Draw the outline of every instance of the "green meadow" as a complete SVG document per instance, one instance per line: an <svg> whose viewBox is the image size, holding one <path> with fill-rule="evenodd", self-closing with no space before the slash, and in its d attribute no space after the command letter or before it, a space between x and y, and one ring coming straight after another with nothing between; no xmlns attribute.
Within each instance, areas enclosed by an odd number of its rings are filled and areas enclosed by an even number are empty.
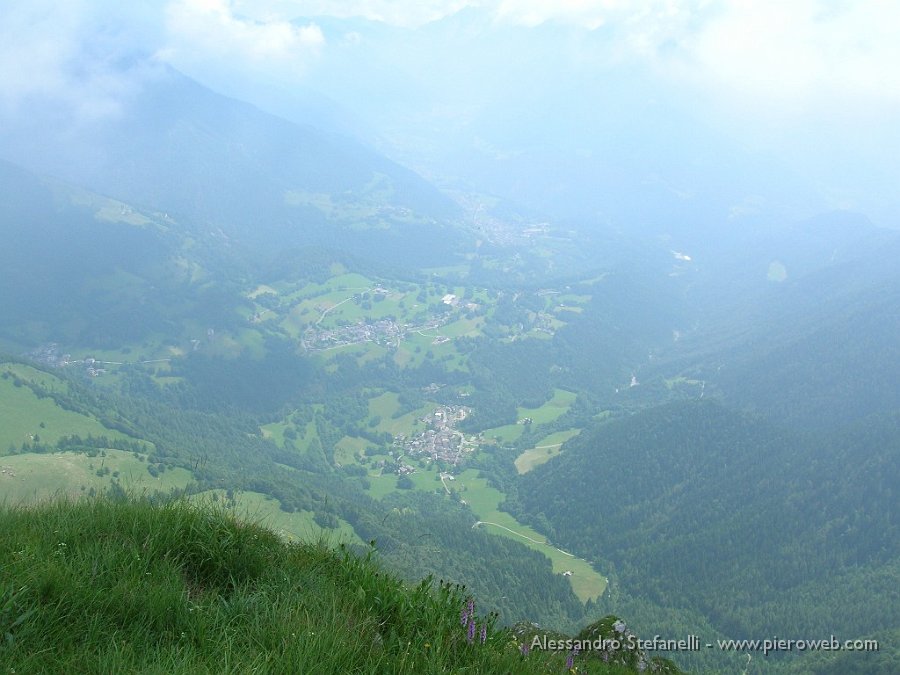
<svg viewBox="0 0 900 675"><path fill-rule="evenodd" d="M263 425L260 428L263 437L271 440L281 447L284 447L284 434L287 428L291 426L290 422L286 420L275 422Z"/></svg>
<svg viewBox="0 0 900 675"><path fill-rule="evenodd" d="M146 462L139 459L132 452L106 448L94 456L77 452L26 453L0 457L0 500L8 504L31 503L57 496L77 496L90 491L102 492L114 482L131 494L137 495L159 491L168 492L175 488L184 488L192 479L190 472L181 468L167 469L154 477L148 472Z"/></svg>
<svg viewBox="0 0 900 675"><path fill-rule="evenodd" d="M485 430L483 434L486 439L493 439L500 443L513 443L522 435L525 429L525 425L517 424L511 424Z"/></svg>
<svg viewBox="0 0 900 675"><path fill-rule="evenodd" d="M518 408L517 414L519 419L527 418L531 418L534 424L542 424L554 421L565 413L575 401L576 397L575 393L560 389L555 389L552 398L538 408Z"/></svg>
<svg viewBox="0 0 900 675"><path fill-rule="evenodd" d="M67 393L69 390L69 386L67 382L49 373L45 372L24 364L16 363L0 363L0 374L7 372L20 378L37 384L43 388L53 392Z"/></svg>
<svg viewBox="0 0 900 675"><path fill-rule="evenodd" d="M0 368L0 454L10 448L18 448L37 441L45 445L53 445L63 437L77 435L84 437L91 435L119 439L130 438L121 433L108 429L93 417L66 410L60 407L50 398L39 398L31 389L24 385L16 386L12 375L3 378L3 373L13 373L23 379L28 377L47 389L65 390L66 384L53 376L25 366L2 364Z"/></svg>
<svg viewBox="0 0 900 675"><path fill-rule="evenodd" d="M455 338L480 336L490 311L492 299L488 292L437 283L407 283L391 284L357 274L342 273L322 283L260 285L248 290L244 296L254 303L253 309L245 312L248 321L257 328L237 338L237 342L252 344L261 340L264 332L274 330L299 341L313 329L330 330L363 322L372 323L388 318L405 325L421 325L449 311L449 315L444 317L447 323L437 328L412 330L396 345L391 346L395 362L402 367L416 367L428 359L442 361L449 370L466 370L466 361L457 351L454 345ZM360 364L382 357L388 352L384 345L369 342L364 344L351 344L324 349L318 353L327 361L342 353L352 353ZM448 293L460 299L460 305L450 311L441 302ZM467 303L476 303L473 314Z"/></svg>
<svg viewBox="0 0 900 675"><path fill-rule="evenodd" d="M554 572L561 574L568 571L573 572L568 578L576 596L584 602L597 598L605 591L607 581L588 562L564 552L549 544L544 536L527 526L521 524L511 515L498 509L499 505L505 498L502 492L488 485L485 479L478 477L478 470L469 469L452 478L448 478L446 485L468 505L486 530L492 534L513 538L546 556L552 563ZM446 492L436 469L430 467L426 469L418 468L411 478L415 489L431 492ZM380 498L397 490L397 476L393 474L369 475L370 486L367 491L372 497ZM574 430L566 433L573 435L579 431Z"/></svg>
<svg viewBox="0 0 900 675"><path fill-rule="evenodd" d="M286 436L293 432L294 438L290 439L294 446L301 451L305 451L313 439L318 437L315 421L311 420L304 424L297 425L289 414L287 417L279 421L263 425L259 428L264 438L270 439L281 447L285 447ZM315 409L320 410L322 406L316 405Z"/></svg>
<svg viewBox="0 0 900 675"><path fill-rule="evenodd" d="M499 510L498 506L505 498L502 492L488 485L485 479L478 477L478 470L470 469L459 474L452 483L453 488L472 510L484 527L490 532L513 538L538 551L550 559L553 565L554 572L561 574L568 571L573 572L568 578L576 595L584 602L597 598L605 591L607 580L586 561L575 557L558 549L547 542L545 537L531 528L520 523L508 513Z"/></svg>
<svg viewBox="0 0 900 675"><path fill-rule="evenodd" d="M374 430L378 432L387 432L393 435L403 434L408 436L425 430L425 424L419 420L434 410L435 404L427 403L413 411L396 416L400 409L398 395L394 392L385 392L369 400L369 413L368 422L375 419L379 420Z"/></svg>
<svg viewBox="0 0 900 675"><path fill-rule="evenodd" d="M365 449L373 444L365 439L353 436L343 436L334 447L334 457L336 462L342 465L358 464L357 455L364 453Z"/></svg>
<svg viewBox="0 0 900 675"><path fill-rule="evenodd" d="M268 495L250 491L235 491L232 498L228 498L224 490L216 489L191 495L190 500L202 504L225 508L240 521L253 524L270 529L287 541L296 542L309 542L318 541L322 536L331 545L335 546L341 543L363 543L350 524L339 518L339 527L335 529L322 528L314 520L314 513L307 511L298 511L290 513L281 510L278 501Z"/></svg>
<svg viewBox="0 0 900 675"><path fill-rule="evenodd" d="M368 479L370 483L366 493L375 498L379 499L397 490L396 484L397 482L397 476L393 474L386 474L382 475L370 475Z"/></svg>
<svg viewBox="0 0 900 675"><path fill-rule="evenodd" d="M562 445L568 440L580 433L581 429L572 429L556 432L545 437L536 443L535 447L525 451L514 461L518 473L523 474L544 463L560 453Z"/></svg>

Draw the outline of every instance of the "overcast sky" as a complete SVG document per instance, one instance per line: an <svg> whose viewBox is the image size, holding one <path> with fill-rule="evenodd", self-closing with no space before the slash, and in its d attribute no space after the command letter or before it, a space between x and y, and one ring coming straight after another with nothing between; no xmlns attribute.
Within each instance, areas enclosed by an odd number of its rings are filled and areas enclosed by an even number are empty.
<svg viewBox="0 0 900 675"><path fill-rule="evenodd" d="M433 22L465 10L482 18L480 59L501 61L510 55L490 53L493 32L504 30L537 31L551 23L585 38L559 48L572 52L567 65L584 73L632 67L696 100L696 111L720 127L772 146L796 146L793 153L821 153L824 143L835 146L832 159L813 159L811 163L854 161L884 164L900 140L896 120L900 114L900 44L895 35L900 22L900 3L891 0L319 0L68 0L6 0L0 4L0 115L23 114L34 97L57 100L71 108L76 119L115 114L122 97L137 85L120 67L123 57L141 54L171 65L217 89L262 103L267 88L285 89L315 80L352 42L365 51L367 35L351 30L335 30L327 17L370 19L409 31L399 34L413 36ZM452 78L453 54L440 54L446 45L433 45L434 53L424 53L421 41L410 40L409 63L445 61L443 76ZM881 180L889 184L896 162L884 169ZM402 55L406 47L402 36L392 50Z"/></svg>
<svg viewBox="0 0 900 675"><path fill-rule="evenodd" d="M895 34L900 22L900 3L889 0L788 0L735 0L723 2L704 0L508 0L469 3L465 0L355 0L271 1L181 0L167 4L169 39L182 48L185 26L209 37L198 46L216 53L215 44L233 50L236 57L286 59L289 54L321 57L326 50L325 38L315 27L291 28L284 22L297 16L359 16L405 26L417 26L469 6L477 7L497 21L532 27L553 20L592 29L607 28L617 37L609 47L620 52L622 57L641 58L668 75L721 91L723 96L738 96L788 108L785 113L797 113L824 97L861 98L863 103L900 104L900 43Z"/></svg>
<svg viewBox="0 0 900 675"><path fill-rule="evenodd" d="M0 5L0 68L4 101L32 91L67 87L67 67L83 51L111 48L123 48L115 40L138 45L186 68L214 60L220 68L260 69L300 81L319 60L328 59L329 43L345 36L326 36L314 20L294 25L290 20L305 16L363 17L412 28L473 6L496 22L529 27L552 21L609 31L614 37L606 47L622 58L639 58L666 75L718 92L723 98L741 98L785 115L800 114L827 99L856 101L859 107L888 106L894 111L900 103L900 41L895 38L900 21L900 4L891 0L745 0L717 1L702 0L510 0L476 1L456 0L132 0L128 3L105 0L8 0ZM96 36L106 41L97 47Z"/></svg>

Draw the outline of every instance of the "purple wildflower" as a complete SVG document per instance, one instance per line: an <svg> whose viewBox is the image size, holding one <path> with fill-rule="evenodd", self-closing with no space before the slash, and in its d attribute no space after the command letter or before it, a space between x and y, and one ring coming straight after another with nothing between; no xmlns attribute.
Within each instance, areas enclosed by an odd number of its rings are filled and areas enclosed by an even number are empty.
<svg viewBox="0 0 900 675"><path fill-rule="evenodd" d="M474 601L473 599L469 599L468 604L468 615L471 619L474 615Z"/></svg>
<svg viewBox="0 0 900 675"><path fill-rule="evenodd" d="M529 654L530 648L528 644L523 642L520 646L520 651L523 656L527 656Z"/></svg>
<svg viewBox="0 0 900 675"><path fill-rule="evenodd" d="M467 640L469 644L472 644L474 640L476 627L474 620L469 621L468 629Z"/></svg>
<svg viewBox="0 0 900 675"><path fill-rule="evenodd" d="M460 624L465 627L468 621L468 613L466 607L464 606L461 611L460 618Z"/></svg>
<svg viewBox="0 0 900 675"><path fill-rule="evenodd" d="M567 670L571 670L573 668L574 660L574 653L570 653L567 658L566 662L566 666L565 666Z"/></svg>
<svg viewBox="0 0 900 675"><path fill-rule="evenodd" d="M487 624L486 622L482 625L481 632L481 642L483 645L486 641L487 635Z"/></svg>

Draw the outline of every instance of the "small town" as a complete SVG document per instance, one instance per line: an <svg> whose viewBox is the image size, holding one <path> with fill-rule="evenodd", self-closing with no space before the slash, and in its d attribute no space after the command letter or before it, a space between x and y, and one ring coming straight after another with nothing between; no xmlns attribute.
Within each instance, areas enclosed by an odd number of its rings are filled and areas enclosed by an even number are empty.
<svg viewBox="0 0 900 675"><path fill-rule="evenodd" d="M406 454L413 456L422 456L456 466L463 460L466 454L474 452L478 447L477 441L472 438L468 438L456 428L457 423L465 419L471 411L466 406L439 406L431 415L420 419L429 426L426 430L411 437L399 435L395 438L395 444Z"/></svg>
<svg viewBox="0 0 900 675"><path fill-rule="evenodd" d="M90 377L97 377L106 374L107 370L103 366L111 362L99 361L91 357L86 357L82 359L73 359L70 353L61 353L58 344L51 342L23 355L39 364L54 368L62 368L70 366L83 366L86 374Z"/></svg>
<svg viewBox="0 0 900 675"><path fill-rule="evenodd" d="M408 324L401 324L391 319L382 319L374 322L360 321L351 325L328 329L313 327L308 328L304 333L301 340L301 344L306 351L319 351L357 344L372 343L395 346L410 332L434 330L444 324L442 319L433 319L418 325ZM447 339L437 336L435 342Z"/></svg>

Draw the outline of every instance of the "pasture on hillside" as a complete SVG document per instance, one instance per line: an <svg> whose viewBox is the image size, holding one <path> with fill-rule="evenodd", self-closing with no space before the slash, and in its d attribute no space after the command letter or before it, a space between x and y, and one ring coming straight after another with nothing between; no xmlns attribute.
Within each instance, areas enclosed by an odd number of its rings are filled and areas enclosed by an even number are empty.
<svg viewBox="0 0 900 675"><path fill-rule="evenodd" d="M107 490L115 483L129 494L136 495L169 491L185 487L192 479L191 473L185 469L176 467L159 472L155 477L149 473L146 459L140 459L132 452L113 449L98 450L96 455L74 452L26 453L9 456L0 456L0 500L12 505L35 502L61 495L75 497L85 494Z"/></svg>

